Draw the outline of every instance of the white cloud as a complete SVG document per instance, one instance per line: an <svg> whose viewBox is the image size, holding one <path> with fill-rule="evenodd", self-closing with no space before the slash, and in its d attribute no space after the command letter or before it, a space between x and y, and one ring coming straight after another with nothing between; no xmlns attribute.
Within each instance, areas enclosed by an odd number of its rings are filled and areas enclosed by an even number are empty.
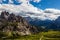
<svg viewBox="0 0 60 40"><path fill-rule="evenodd" d="M20 13L20 11L28 12L39 13L43 10L40 10L32 5L33 4L31 4L28 2L32 0L16 0L16 1L23 2L21 3L23 4L19 5L7 4L3 4L1 5L0 3L1 8L0 6L0 11L2 9L11 11L16 13L16 12ZM11 0L9 0L9 3L13 3L13 1ZM33 0L33 1L37 1L35 0Z"/></svg>
<svg viewBox="0 0 60 40"><path fill-rule="evenodd" d="M31 0L16 0L23 3L21 5L17 5L11 4L10 3L14 3L10 0L9 1L9 4L0 4L0 10L5 10L16 13L26 12L39 13L43 11L35 7L31 4L29 2ZM28 2L28 5L27 3Z"/></svg>
<svg viewBox="0 0 60 40"><path fill-rule="evenodd" d="M14 0L17 1L19 3L29 3L31 1L39 3L41 0ZM11 0L9 0L9 3L13 3L13 1Z"/></svg>
<svg viewBox="0 0 60 40"><path fill-rule="evenodd" d="M37 3L41 1L42 0L33 0L31 1L37 2Z"/></svg>
<svg viewBox="0 0 60 40"><path fill-rule="evenodd" d="M12 12L16 12L20 13L20 11L28 12L39 13L41 12L39 9L30 4L26 4L22 3L21 5L17 5L5 4L0 4L0 11L2 9L11 11Z"/></svg>
<svg viewBox="0 0 60 40"><path fill-rule="evenodd" d="M44 11L45 15L49 18L47 19L53 20L57 19L60 15L60 10L52 8L47 8L49 9L45 9Z"/></svg>
<svg viewBox="0 0 60 40"><path fill-rule="evenodd" d="M9 0L9 3L11 4L15 3L11 0Z"/></svg>
<svg viewBox="0 0 60 40"><path fill-rule="evenodd" d="M18 2L23 3L28 3L30 1L28 0L17 0Z"/></svg>
<svg viewBox="0 0 60 40"><path fill-rule="evenodd" d="M37 3L41 1L42 0L17 0L20 2L24 2L22 3L29 2L30 1L37 2Z"/></svg>
<svg viewBox="0 0 60 40"><path fill-rule="evenodd" d="M11 12L16 13L14 14L19 14L26 17L27 16L32 17L30 18L35 18L43 20L49 19L50 20L54 20L58 18L59 15L60 17L60 10L56 9L48 8L50 9L41 10L43 9L38 9L38 8L33 6L33 5L28 2L33 0L16 0L23 3L19 5L9 4L0 4L0 12L5 10ZM32 1L36 2L40 2L40 0L39 1L35 0ZM8 3L13 3L11 1Z"/></svg>
<svg viewBox="0 0 60 40"><path fill-rule="evenodd" d="M46 8L44 12L53 13L60 13L60 10L51 8L48 8L47 10Z"/></svg>
<svg viewBox="0 0 60 40"><path fill-rule="evenodd" d="M49 9L42 10L44 11L39 14L35 13L34 15L33 13L33 16L30 15L31 18L36 18L42 20L47 20L45 19L52 20L56 20L60 15L60 10L56 9L49 8ZM27 14L27 16L28 16L28 15Z"/></svg>

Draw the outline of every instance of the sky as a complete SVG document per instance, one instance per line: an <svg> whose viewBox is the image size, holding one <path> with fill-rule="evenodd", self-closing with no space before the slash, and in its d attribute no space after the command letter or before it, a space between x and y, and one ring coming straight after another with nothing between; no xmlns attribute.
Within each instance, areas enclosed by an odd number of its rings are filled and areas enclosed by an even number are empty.
<svg viewBox="0 0 60 40"><path fill-rule="evenodd" d="M31 2L33 5L37 7L42 9L51 8L60 9L60 0L41 0L41 2L37 3Z"/></svg>
<svg viewBox="0 0 60 40"><path fill-rule="evenodd" d="M32 1L30 1L31 4L38 8L42 9L51 8L60 9L60 0L41 0L41 1L37 3ZM14 4L18 5L20 4L22 3L20 3L16 0L11 0L15 3ZM8 2L8 0L2 2L5 3L7 4Z"/></svg>
<svg viewBox="0 0 60 40"><path fill-rule="evenodd" d="M36 18L42 20L48 20L46 19L51 20L56 20L60 15L60 0L0 0L0 14L2 10L5 11L11 12L16 14L21 15L25 17L31 17L32 19Z"/></svg>

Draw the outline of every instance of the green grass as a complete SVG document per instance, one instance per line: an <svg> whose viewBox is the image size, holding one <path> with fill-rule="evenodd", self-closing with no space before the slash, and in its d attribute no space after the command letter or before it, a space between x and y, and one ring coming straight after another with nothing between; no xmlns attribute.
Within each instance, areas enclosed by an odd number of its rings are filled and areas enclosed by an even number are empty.
<svg viewBox="0 0 60 40"><path fill-rule="evenodd" d="M4 40L39 40L41 36L41 34L39 32L38 34L34 34L27 36L28 35L22 36L15 37L9 38L4 38Z"/></svg>
<svg viewBox="0 0 60 40"><path fill-rule="evenodd" d="M43 35L42 40L60 40L60 32L58 31L47 31L49 32L45 32L41 33L43 34L42 37Z"/></svg>
<svg viewBox="0 0 60 40"><path fill-rule="evenodd" d="M13 38L3 39L6 40L60 40L60 32L58 31L50 31L46 32L42 32L35 34L34 34L27 36L28 35L24 36L12 37ZM2 40L2 39L1 38L1 40Z"/></svg>

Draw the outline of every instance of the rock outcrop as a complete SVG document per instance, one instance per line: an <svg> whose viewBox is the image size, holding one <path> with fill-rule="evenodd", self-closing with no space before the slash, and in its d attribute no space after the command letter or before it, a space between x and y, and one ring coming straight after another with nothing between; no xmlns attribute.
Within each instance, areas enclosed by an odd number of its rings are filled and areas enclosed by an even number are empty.
<svg viewBox="0 0 60 40"><path fill-rule="evenodd" d="M14 35L12 36L25 35L31 35L29 34L34 33L38 32L37 28L35 26L31 26L23 17L19 16L17 16L14 14L13 13L9 14L10 13L5 11L1 13L0 18L0 32L4 35L10 36ZM1 33L0 35L1 37Z"/></svg>

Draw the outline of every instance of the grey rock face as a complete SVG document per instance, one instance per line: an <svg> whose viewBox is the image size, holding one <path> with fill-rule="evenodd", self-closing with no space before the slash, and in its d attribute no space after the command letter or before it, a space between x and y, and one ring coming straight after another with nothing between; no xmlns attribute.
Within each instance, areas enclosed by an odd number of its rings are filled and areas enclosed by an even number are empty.
<svg viewBox="0 0 60 40"><path fill-rule="evenodd" d="M16 16L16 15L12 13L13 14L8 14L10 13L5 11L1 13L0 20L0 32L6 33L5 34L9 35L13 34L11 35L31 35L31 33L35 33L38 32L37 28L35 26L31 26L24 18L20 16ZM7 34L7 33L8 33L9 34Z"/></svg>

